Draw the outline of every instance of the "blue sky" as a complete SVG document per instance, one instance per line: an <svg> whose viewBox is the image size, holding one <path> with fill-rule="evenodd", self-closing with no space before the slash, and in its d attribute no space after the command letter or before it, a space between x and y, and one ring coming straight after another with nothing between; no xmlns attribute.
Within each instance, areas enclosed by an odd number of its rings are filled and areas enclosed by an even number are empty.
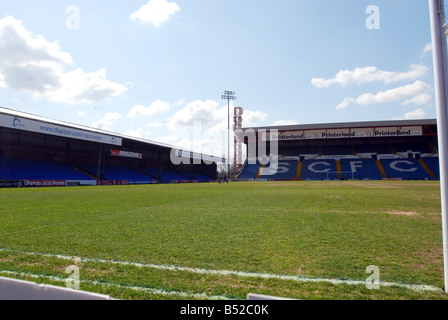
<svg viewBox="0 0 448 320"><path fill-rule="evenodd" d="M277 0L194 0L62 1L0 0L0 106L147 139L159 141L219 156L226 153L227 101L220 99L224 90L236 91L237 99L232 105L244 108L243 126L261 126L277 124L304 124L380 120L435 118L434 83L428 1L421 0ZM377 11L365 10L373 4ZM366 21L377 28L367 28Z"/></svg>

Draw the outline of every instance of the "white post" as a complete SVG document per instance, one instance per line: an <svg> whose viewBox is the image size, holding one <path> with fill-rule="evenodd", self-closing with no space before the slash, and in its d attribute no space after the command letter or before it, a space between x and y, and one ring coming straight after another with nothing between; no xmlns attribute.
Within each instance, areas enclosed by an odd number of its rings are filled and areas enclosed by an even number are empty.
<svg viewBox="0 0 448 320"><path fill-rule="evenodd" d="M448 222L447 213L448 197L447 193L448 189L448 131L448 114L447 110L448 102L448 86L447 51L447 41L444 33L445 13L443 0L429 0L431 22L435 83L435 92L437 108L438 143L440 170L440 180L441 202L442 218L443 240L444 269L445 285L445 292L448 293L448 228L447 224Z"/></svg>

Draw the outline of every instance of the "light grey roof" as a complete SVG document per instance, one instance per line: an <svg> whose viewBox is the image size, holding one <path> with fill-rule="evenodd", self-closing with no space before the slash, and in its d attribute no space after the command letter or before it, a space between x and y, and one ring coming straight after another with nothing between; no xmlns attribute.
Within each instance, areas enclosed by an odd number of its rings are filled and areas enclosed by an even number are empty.
<svg viewBox="0 0 448 320"><path fill-rule="evenodd" d="M421 120L399 120L377 121L352 122L330 123L306 124L274 126L250 127L244 127L243 130L250 129L258 130L263 129L269 130L288 131L310 130L319 129L331 129L354 128L377 127L402 126L431 125L437 125L437 119L423 119Z"/></svg>
<svg viewBox="0 0 448 320"><path fill-rule="evenodd" d="M2 107L0 105L0 114L7 114L7 115L19 117L51 124L69 127L71 128L83 130L91 132L98 133L114 137L141 142L165 148L172 149L178 149L183 150L182 148L175 146L147 139L139 138L125 135L118 133L105 130L72 123L48 118L20 111ZM213 159L212 161L218 162L222 162L223 158L216 157L211 155L207 155L203 154L209 159ZM184 150L193 154L200 154L190 150Z"/></svg>

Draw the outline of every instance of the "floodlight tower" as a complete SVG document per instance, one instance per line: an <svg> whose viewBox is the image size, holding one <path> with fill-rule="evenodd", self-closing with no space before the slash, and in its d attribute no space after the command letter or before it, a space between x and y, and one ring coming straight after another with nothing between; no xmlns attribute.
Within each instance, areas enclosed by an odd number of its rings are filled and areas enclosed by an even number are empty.
<svg viewBox="0 0 448 320"><path fill-rule="evenodd" d="M234 110L234 164L234 171L235 177L242 165L242 146L243 140L242 142L237 134L235 134L235 130L243 128L242 127L242 122L243 108L239 107L235 107Z"/></svg>
<svg viewBox="0 0 448 320"><path fill-rule="evenodd" d="M228 177L230 177L230 140L229 136L230 130L230 100L236 100L235 92L226 90L222 96L220 97L223 99L227 100L228 102L228 113L227 111L228 119L228 130L227 134L228 142L228 147L227 172Z"/></svg>

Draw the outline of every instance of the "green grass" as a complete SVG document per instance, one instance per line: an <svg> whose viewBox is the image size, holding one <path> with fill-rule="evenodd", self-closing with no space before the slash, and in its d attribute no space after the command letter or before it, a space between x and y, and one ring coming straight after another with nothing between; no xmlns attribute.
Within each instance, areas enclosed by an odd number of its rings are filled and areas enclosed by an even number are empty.
<svg viewBox="0 0 448 320"><path fill-rule="evenodd" d="M54 188L0 189L0 275L65 286L66 266L77 264L80 270L81 290L103 293L119 299L184 299L181 293L244 299L249 292L301 299L448 299L443 292L443 265L439 183L430 181L326 181L318 182L304 181L300 182L242 182L226 184L195 184ZM417 291L395 286L369 290L365 285L335 284L324 282L308 282L217 274L200 274L188 271L170 270L113 263L113 261L155 264L215 270L226 270L329 279L345 279L363 281L370 275L365 272L368 265L376 265L380 271L380 282L429 285L440 288L440 292ZM93 259L78 261L64 259L55 255ZM112 260L107 262L96 259Z"/></svg>

